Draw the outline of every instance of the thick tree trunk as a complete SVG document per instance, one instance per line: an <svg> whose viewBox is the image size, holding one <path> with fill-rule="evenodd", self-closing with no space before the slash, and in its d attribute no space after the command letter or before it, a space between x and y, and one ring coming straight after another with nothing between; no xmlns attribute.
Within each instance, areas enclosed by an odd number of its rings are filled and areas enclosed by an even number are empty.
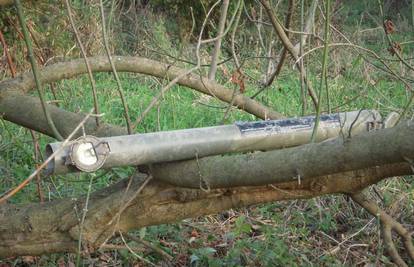
<svg viewBox="0 0 414 267"><path fill-rule="evenodd" d="M115 217L121 207L134 196L142 181L142 177L136 177L127 191L126 187L129 181L125 180L93 194L89 201L88 212L83 227L83 242L89 250L96 249L101 245L117 231L126 231L146 226L173 222L186 218L215 213L224 210L280 200L309 198L326 194L356 192L386 177L397 175L411 174L412 170L408 164L404 163L379 166L374 168L308 179L304 180L300 183L294 181L273 185L257 187L243 187L223 189L215 189L208 192L197 189L186 189L170 186L154 180L147 185L144 189L130 204L121 215L117 224ZM77 241L79 237L79 217L84 206L85 197L77 199L65 199L44 203L16 205L5 204L0 207L0 257L8 257L20 255L37 255L58 252L75 252L77 248Z"/></svg>

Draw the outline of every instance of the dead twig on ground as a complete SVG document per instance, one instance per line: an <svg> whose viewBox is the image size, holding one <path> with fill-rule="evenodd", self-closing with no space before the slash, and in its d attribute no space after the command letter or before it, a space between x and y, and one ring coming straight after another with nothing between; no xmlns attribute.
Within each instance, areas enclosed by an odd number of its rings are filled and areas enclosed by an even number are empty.
<svg viewBox="0 0 414 267"><path fill-rule="evenodd" d="M381 229L382 237L384 241L386 251L394 262L396 264L399 266L409 266L406 262L401 256L398 251L392 238L392 231L395 231L402 239L405 250L411 260L414 260L414 247L412 238L412 234L401 224L389 215L382 209L373 201L368 199L362 192L358 192L360 193L351 194L350 197L368 212L372 215L378 217L381 224Z"/></svg>

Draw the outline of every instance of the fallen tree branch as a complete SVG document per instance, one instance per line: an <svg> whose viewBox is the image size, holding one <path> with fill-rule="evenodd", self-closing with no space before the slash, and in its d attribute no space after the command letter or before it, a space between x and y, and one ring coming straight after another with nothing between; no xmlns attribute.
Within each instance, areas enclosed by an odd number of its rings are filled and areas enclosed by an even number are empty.
<svg viewBox="0 0 414 267"><path fill-rule="evenodd" d="M230 189L213 189L208 192L197 189L182 189L165 184L155 179L131 203L121 215L116 231L125 231L150 225L173 222L181 219L209 214L232 208L236 208L255 204L287 199L309 198L325 194L356 192L386 177L412 174L412 169L408 163L397 163L390 165L385 165L365 170L354 171L338 174L306 179L290 176L284 181L292 179L292 181L270 186L229 188ZM70 199L60 200L42 204L16 205L5 204L0 206L0 257L20 255L31 255L67 251L76 253L79 234L79 221L74 207L83 207L84 197L77 200ZM114 225L107 225L117 213L124 202L125 198L129 199L132 195L125 196L125 188L128 181L125 181L95 193L91 196L88 214L85 220L82 243L93 249L99 247L114 231ZM7 109L15 111L13 118L25 123L48 134L52 134L44 118L38 99L28 96L10 95L0 100L0 113ZM57 126L62 133L70 132L82 118L82 114L76 114L54 107L50 111L58 123ZM125 134L125 129L103 124L96 130L96 121L90 118L85 125L85 132L99 136L105 136ZM407 138L407 147L396 148L390 156L395 155L406 155L404 151L412 149L412 135ZM140 183L138 177L135 185L128 190L129 194L134 193ZM229 164L228 170L222 173L221 177L224 181L227 176L232 174L227 171L232 169ZM182 177L186 180L199 180L199 175L191 177ZM387 145L391 146L393 141L388 140L377 146ZM249 179L254 182L256 176L260 176L260 173L254 173ZM197 173L198 163L196 169L189 170L189 173ZM349 142L344 144L345 148L356 138L352 138ZM401 138L406 135L401 132ZM317 169L321 166L313 166Z"/></svg>
<svg viewBox="0 0 414 267"><path fill-rule="evenodd" d="M395 127L357 135L351 138L345 137L340 137L319 143L312 143L300 146L266 152L260 152L238 155L205 157L201 159L167 163L153 164L150 172L155 178L180 187L201 188L223 188L227 187L261 185L307 179L313 177L373 167L380 165L402 162L414 158L414 121L405 121Z"/></svg>
<svg viewBox="0 0 414 267"><path fill-rule="evenodd" d="M401 162L414 157L413 151L414 147L413 140L414 123L410 120L394 128L387 129L350 138L333 140L317 144L309 144L304 146L275 151L234 156L220 156L203 158L197 160L158 164L152 166L154 177L179 186L198 188L202 180L212 188L251 185L259 185L276 182L285 181L279 179L299 179L369 167L396 162ZM4 118L18 124L41 132L45 134L53 134L45 121L39 102L35 97L17 95L8 97L0 101L0 113L4 113ZM76 114L51 106L51 114L57 123L58 130L67 136L82 119L82 114ZM103 136L125 135L126 131L120 128L105 124L96 129L96 122L90 118L85 124L85 132L90 135ZM223 178L223 173L226 173L226 179ZM252 182L251 177L256 177Z"/></svg>
<svg viewBox="0 0 414 267"><path fill-rule="evenodd" d="M44 117L40 102L38 98L34 97L17 94L15 95L11 94L3 97L0 96L0 115L6 120L53 137L53 133ZM59 108L53 105L47 105L47 108L52 118L55 122L55 125L65 139L81 121L84 117L84 114L80 113L73 113ZM99 127L97 127L95 119L90 118L84 125L85 132L88 134L101 137L108 136L126 135L127 131L119 127L101 123ZM82 133L78 133L73 137L78 137Z"/></svg>
<svg viewBox="0 0 414 267"><path fill-rule="evenodd" d="M224 189L213 189L207 192L197 189L186 189L178 188L153 180L131 203L121 215L115 230L125 232L129 230L150 225L172 222L185 218L209 214L232 208L236 208L255 204L287 199L309 198L325 194L356 192L386 177L411 174L412 170L409 164L403 163L390 164L368 169L313 178L307 177L300 182L296 177L288 176L292 181L270 186L252 187L243 187ZM0 257L31 254L30 255L77 250L79 234L79 221L74 207L83 207L84 197L77 200L69 199L59 200L43 204L15 205L7 204L0 206ZM124 202L125 196L126 180L118 184L94 193L90 200L89 211L84 223L83 242L91 249L97 248L114 233L114 225L108 224ZM0 95L0 111L6 118L19 124L32 127L46 134L52 134L43 116L39 100L33 97L20 95L9 91L4 91ZM53 117L58 122L57 126L62 133L69 133L84 115L68 112L53 106L50 110ZM98 136L105 136L125 134L125 130L104 124L97 128L95 120L91 119L86 122L85 131ZM407 137L405 148L397 145L393 153L384 155L383 160L395 160L395 156L411 156L405 152L412 150L412 135ZM394 140L382 140L379 145L392 146ZM133 193L139 184L140 179L136 178L135 185L127 192ZM404 138L407 132L395 130L400 138ZM227 171L221 174L222 178L231 174ZM187 178L187 180L198 179L199 175ZM190 171L196 173L200 165L198 163L196 169ZM248 177L253 181L257 174ZM353 137L344 147L353 141ZM315 165L316 170L322 166ZM409 123L412 131L413 124Z"/></svg>
<svg viewBox="0 0 414 267"><path fill-rule="evenodd" d="M304 180L300 183L293 181L274 185L255 187L243 187L223 189L213 189L208 192L197 189L186 189L170 186L155 180L151 181L139 195L135 198L121 215L115 231L127 232L129 230L147 226L173 222L186 218L215 213L233 208L238 208L256 204L282 200L310 198L326 194L343 193L351 193L356 192L389 176L411 174L410 164L402 163L397 164L378 166L374 168L343 173ZM79 222L76 210L83 206L84 198L75 199L61 199L46 203L24 204L19 205L5 204L0 206L0 257L8 257L20 255L36 255L59 252L76 252L79 233ZM112 234L114 230L114 225L108 224L127 198L131 197L141 185L143 178L138 176L133 179L127 192L125 190L128 184L128 179L92 194L89 200L88 213L83 225L83 243L91 250L99 248Z"/></svg>
<svg viewBox="0 0 414 267"><path fill-rule="evenodd" d="M276 119L283 118L283 115L246 96L240 94L233 98L233 91L207 78L194 74L190 74L179 79L177 83L181 85L215 97L225 102L231 103L233 99L233 105L240 109L252 114L263 119ZM114 65L119 72L128 72L139 73L166 79L172 80L188 71L171 65L148 59L139 57L117 56L113 56ZM41 80L43 84L55 82L65 79L72 78L88 72L84 63L84 59L77 59L71 61L58 63L48 66L40 71ZM32 73L27 72L14 79L7 80L0 82L0 100L6 95L11 93L13 94L17 92L25 93L31 90L35 85ZM90 57L88 61L93 72L107 72L111 71L111 66L106 57Z"/></svg>

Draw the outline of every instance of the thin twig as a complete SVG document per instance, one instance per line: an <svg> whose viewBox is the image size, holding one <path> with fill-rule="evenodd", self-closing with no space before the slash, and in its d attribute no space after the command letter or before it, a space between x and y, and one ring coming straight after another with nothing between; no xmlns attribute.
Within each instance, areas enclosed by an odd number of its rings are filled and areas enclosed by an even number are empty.
<svg viewBox="0 0 414 267"><path fill-rule="evenodd" d="M16 74L16 69L14 65L8 49L8 47L3 35L2 31L0 29L0 41L3 47L3 50L6 57L7 61L11 74L12 77L14 78Z"/></svg>
<svg viewBox="0 0 414 267"><path fill-rule="evenodd" d="M300 80L301 96L301 100L302 108L301 106L302 112L301 111L303 117L306 114L307 104L306 88L304 87L306 86L305 79L305 75L304 71L305 71L304 65L304 61L302 58L299 62L300 68L299 67L300 73ZM301 0L301 31L304 31L304 0ZM301 35L299 45L299 57L301 57L303 53L304 44L305 40L304 40Z"/></svg>
<svg viewBox="0 0 414 267"><path fill-rule="evenodd" d="M157 104L164 94L176 84L179 80L198 69L199 69L199 65L186 71L179 75L171 81L164 87L163 87L157 95L152 99L150 103L131 126L132 129L135 129L142 121L153 107Z"/></svg>
<svg viewBox="0 0 414 267"><path fill-rule="evenodd" d="M284 46L295 60L298 58L298 54L299 46L294 46L287 36L285 31L284 31L282 26L278 20L268 0L260 0L260 2L265 9L272 23L274 29L277 34L282 42ZM306 76L306 72L303 71L305 81L307 85L307 89L310 96L316 108L317 104L317 97L309 80ZM311 9L309 13L308 21L310 21L309 26L313 25L313 20L314 8L318 0L314 0L311 6ZM260 93L264 91L267 87L263 87L255 93L252 97L253 98L257 97ZM300 72L301 65L296 63L295 65ZM306 38L306 35L301 37Z"/></svg>
<svg viewBox="0 0 414 267"><path fill-rule="evenodd" d="M414 90L413 90L411 85L402 77L391 68L378 54L373 51L369 49L352 43L347 39L348 43L334 43L329 45L330 47L337 46L349 46L366 52L381 62L389 72L389 74L390 74L402 82L411 93L411 95L409 99L403 109L399 118L397 122L398 123L403 119L405 115L408 111L411 105L414 101ZM305 56L318 49L324 48L324 46L319 46L313 48L309 50L300 57L302 58L298 58L297 61L304 57Z"/></svg>
<svg viewBox="0 0 414 267"><path fill-rule="evenodd" d="M222 119L221 124L224 124L230 111L233 106L234 101L237 95L238 95L238 91L236 87L233 90L233 94L232 99L228 105L227 109L226 109Z"/></svg>
<svg viewBox="0 0 414 267"><path fill-rule="evenodd" d="M114 220L115 220L119 221L119 219L121 215L125 210L132 202L138 196L148 183L148 182L152 180L153 177L150 175L148 176L147 176L141 185L136 191L133 195L134 196L130 197L118 211L114 217L108 222L108 226L109 225L113 224ZM125 193L126 195L126 192Z"/></svg>
<svg viewBox="0 0 414 267"><path fill-rule="evenodd" d="M412 239L412 235L403 225L398 222L378 206L375 202L370 200L366 198L362 192L357 193L350 195L353 201L357 203L372 215L378 217L381 224L381 230L384 241L384 244L387 252L393 261L399 266L408 266L406 262L402 258L399 253L392 239L392 229L403 239L403 244L407 253L411 260L414 260L414 247Z"/></svg>
<svg viewBox="0 0 414 267"><path fill-rule="evenodd" d="M88 209L89 200L92 187L93 178L94 178L93 174L90 174L90 181L89 183L86 197L84 207L82 210L83 211L81 221L79 227L78 246L77 256L76 261L76 266L80 266L80 261L82 245L82 240L83 228L86 216Z"/></svg>
<svg viewBox="0 0 414 267"><path fill-rule="evenodd" d="M15 78L16 74L16 69L13 63L12 59L8 50L8 46L0 29L0 41L2 44L4 53L5 53L8 65L9 66L12 78ZM36 133L33 129L29 129L33 142L34 150L34 154L35 168L39 168L38 167L37 163L40 157L41 159L42 157L40 150L38 141L36 137ZM42 191L40 174L37 174L36 178L38 197L39 195L39 200L41 203L44 202L44 196Z"/></svg>
<svg viewBox="0 0 414 267"><path fill-rule="evenodd" d="M34 57L33 50L26 24L25 23L25 18L23 12L22 6L20 0L15 0L15 4L17 11L19 22L21 25L22 31L28 52L29 57L36 86L43 111L47 121L48 125L51 129L56 139L62 142L63 138L57 129L50 114L47 109L46 102L41 85L41 82L39 73L36 62Z"/></svg>
<svg viewBox="0 0 414 267"><path fill-rule="evenodd" d="M323 86L325 82L326 91L327 90L328 92L327 80L326 76L327 76L328 59L329 49L329 31L330 9L330 0L326 0L325 3L326 3L325 10L326 14L324 31L324 42L325 40L322 67L322 75L320 80L320 84L318 96L318 100L316 108L316 115L314 127L312 132L311 141L313 143L316 137L319 125L320 118L322 106L322 98ZM330 110L329 101L329 93L327 93L328 97L327 102L328 100L328 110Z"/></svg>
<svg viewBox="0 0 414 267"><path fill-rule="evenodd" d="M124 236L138 243L140 243L147 247L151 249L155 252L159 254L163 257L170 262L174 259L173 257L162 249L152 244L152 243L142 239L126 233L124 233Z"/></svg>
<svg viewBox="0 0 414 267"><path fill-rule="evenodd" d="M271 74L269 78L263 85L264 87L270 86L280 73L284 64L288 51L286 47L283 47L278 65L276 67L275 71ZM285 21L285 29L289 29L290 27L293 16L293 12L295 7L295 0L289 0L289 4L287 13ZM286 35L289 39L289 31L286 31Z"/></svg>
<svg viewBox="0 0 414 267"><path fill-rule="evenodd" d="M92 114L93 110L90 113L86 115L84 119L79 123L68 137L62 142L62 146L60 147L54 152L28 177L16 187L13 189L9 191L0 198L0 205L2 204L8 199L14 195L27 185L33 178L35 178L38 173L45 167L46 167L49 162L54 158L57 153L60 153L63 148L69 143L72 138L85 123Z"/></svg>
<svg viewBox="0 0 414 267"><path fill-rule="evenodd" d="M108 39L106 31L105 22L105 16L104 11L103 2L104 1L100 0L100 5L99 5L101 16L102 32L104 43L105 50L109 61L111 66L112 71L114 75L117 85L118 90L124 110L124 115L126 122L128 134L132 134L131 120L130 119L127 102L126 101L121 83L110 52L109 47Z"/></svg>
<svg viewBox="0 0 414 267"><path fill-rule="evenodd" d="M129 248L124 245L108 244L104 244L99 247L99 250L119 250L124 249L129 250L127 249ZM145 249L142 247L143 248L133 247L130 246L128 247L134 251L142 251Z"/></svg>
<svg viewBox="0 0 414 267"><path fill-rule="evenodd" d="M122 232L119 231L119 236L120 234L121 239L126 247L131 253L132 254L139 259L144 262L152 266L156 266L156 265L143 257L135 253L133 250L127 243L123 236Z"/></svg>
<svg viewBox="0 0 414 267"><path fill-rule="evenodd" d="M36 132L35 131L30 129L29 131L31 135L33 141L34 153L35 168L38 168L39 165L38 164L40 158L43 162L43 158L41 153L39 144L38 140L36 136ZM40 202L43 203L44 201L44 196L42 190L41 183L41 179L40 174L39 172L36 176L36 178L37 190Z"/></svg>
<svg viewBox="0 0 414 267"><path fill-rule="evenodd" d="M69 20L79 47L86 66L92 90L94 106L95 114L99 114L99 108L97 94L96 85L95 80L92 73L91 67L87 58L86 52L81 40L74 21L71 9L69 2L69 0L65 0L65 4L67 9ZM97 127L99 127L100 126L99 117L100 116L96 116L95 118Z"/></svg>
<svg viewBox="0 0 414 267"><path fill-rule="evenodd" d="M43 50L38 41L37 40L36 35L35 35L32 23L31 24L30 21L27 24L27 26L30 36L37 47L39 51L37 55L38 59L39 59L42 66L45 66L47 62L47 60L45 60L45 56L43 54ZM54 100L57 100L57 96L55 88L53 83L52 82L49 86L51 90ZM55 106L59 106L59 102L55 102Z"/></svg>
<svg viewBox="0 0 414 267"><path fill-rule="evenodd" d="M394 42L391 37L390 35L391 34L387 32L385 28L384 27L384 31L389 45L392 50L401 62L412 71L414 71L414 66L413 66L406 61L402 56L400 52L397 48L396 50L394 47ZM377 1L382 19L383 22L385 22L385 19L381 2L381 0L377 0Z"/></svg>
<svg viewBox="0 0 414 267"><path fill-rule="evenodd" d="M235 38L236 34L239 24L242 11L244 7L244 1L242 1L239 9L231 35L231 45L232 55L235 65L237 69L240 69L240 65L235 49Z"/></svg>
<svg viewBox="0 0 414 267"><path fill-rule="evenodd" d="M201 39L201 44L205 44L208 43L213 42L224 37L228 32L230 30L233 23L235 19L237 12L237 11L240 7L241 3L242 0L239 0L237 6L236 5L236 10L233 15L231 19L230 20L229 25L223 33L213 38L202 40ZM219 2L222 0L218 1ZM210 10L212 10L211 8Z"/></svg>

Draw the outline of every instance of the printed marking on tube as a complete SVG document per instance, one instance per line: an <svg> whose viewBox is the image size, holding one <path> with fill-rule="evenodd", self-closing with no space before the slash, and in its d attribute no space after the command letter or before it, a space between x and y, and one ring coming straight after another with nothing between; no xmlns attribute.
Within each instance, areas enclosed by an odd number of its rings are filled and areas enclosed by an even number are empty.
<svg viewBox="0 0 414 267"><path fill-rule="evenodd" d="M271 133L284 133L304 131L313 129L315 121L315 116L310 116L306 117L279 120L274 120L251 122L236 122L235 124L239 129L242 134L254 133L259 131L263 131ZM321 126L334 128L341 126L340 120L340 116L337 112L336 114L321 115L320 120Z"/></svg>

